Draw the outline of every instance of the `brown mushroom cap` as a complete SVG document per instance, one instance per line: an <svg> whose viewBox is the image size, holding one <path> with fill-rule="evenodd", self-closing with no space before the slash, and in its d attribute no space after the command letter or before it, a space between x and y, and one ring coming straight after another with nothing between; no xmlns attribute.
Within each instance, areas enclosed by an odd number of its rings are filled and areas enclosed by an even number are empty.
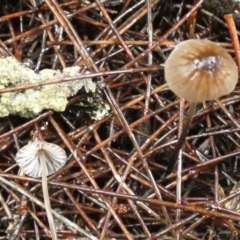
<svg viewBox="0 0 240 240"><path fill-rule="evenodd" d="M234 61L227 51L218 44L207 40L198 40L191 39L182 42L178 44L169 56L165 64L165 78L170 89L178 96L192 102L199 102L217 99L222 96L231 93L234 89L238 80L238 69Z"/></svg>

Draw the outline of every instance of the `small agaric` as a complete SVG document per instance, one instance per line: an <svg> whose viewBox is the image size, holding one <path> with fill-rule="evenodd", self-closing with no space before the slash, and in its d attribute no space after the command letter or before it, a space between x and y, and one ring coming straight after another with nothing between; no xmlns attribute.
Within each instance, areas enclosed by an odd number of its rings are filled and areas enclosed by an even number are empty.
<svg viewBox="0 0 240 240"><path fill-rule="evenodd" d="M42 187L44 200L46 207L46 211L52 237L52 239L57 240L57 236L54 222L52 214L51 209L49 198L47 183L47 176L54 173L64 166L67 160L67 156L64 150L60 147L54 144L39 140L34 141L29 143L23 147L17 152L15 160L19 166L25 174L35 178L42 177Z"/></svg>
<svg viewBox="0 0 240 240"><path fill-rule="evenodd" d="M231 93L234 89L238 80L238 69L234 61L225 49L218 44L207 40L198 40L191 39L182 42L178 44L169 56L165 64L165 78L170 89L178 96L192 102L199 102L217 99L222 96Z"/></svg>
<svg viewBox="0 0 240 240"><path fill-rule="evenodd" d="M183 144L188 133L193 116L198 102L217 99L232 92L237 84L238 78L238 69L234 61L227 51L218 44L207 40L196 40L192 39L181 42L177 45L167 59L165 65L165 78L169 87L176 95L189 101L190 105L189 111L184 123L182 132L173 152L166 171L166 175L172 172L176 162L177 156Z"/></svg>

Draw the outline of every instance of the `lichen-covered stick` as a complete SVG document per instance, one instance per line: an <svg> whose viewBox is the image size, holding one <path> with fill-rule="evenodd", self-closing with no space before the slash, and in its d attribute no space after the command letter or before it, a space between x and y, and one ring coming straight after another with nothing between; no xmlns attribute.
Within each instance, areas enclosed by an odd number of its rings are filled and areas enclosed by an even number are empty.
<svg viewBox="0 0 240 240"><path fill-rule="evenodd" d="M96 85L89 77L84 79L77 79L74 81L65 82L54 84L37 87L33 89L28 89L20 91L8 92L0 95L0 117L4 117L10 115L19 115L27 118L35 116L42 112L45 109L51 109L58 112L62 112L66 109L68 102L68 97L76 95L80 89L84 88L86 92L90 92L95 93L96 89ZM80 73L80 67L76 66L71 67L67 67L62 70L42 69L39 73L35 73L32 69L26 67L11 56L6 58L0 58L0 89L32 83L42 83L53 79L78 76Z"/></svg>
<svg viewBox="0 0 240 240"><path fill-rule="evenodd" d="M232 92L237 84L238 78L238 70L234 61L227 51L218 44L207 40L190 39L182 42L178 44L169 56L165 64L165 78L169 87L176 95L189 101L190 105L189 112L184 122L182 133L169 160L169 164L165 173L166 176L173 171L177 158L178 154L184 143L186 137L198 102L200 102L217 99Z"/></svg>
<svg viewBox="0 0 240 240"><path fill-rule="evenodd" d="M20 168L22 169L25 174L35 178L42 177L42 186L44 201L46 207L46 211L50 229L51 233L51 237L53 240L57 240L57 236L53 217L49 197L47 183L47 176L54 173L64 166L67 160L66 152L60 147L54 144L43 141L36 139L20 149L17 153L15 159Z"/></svg>

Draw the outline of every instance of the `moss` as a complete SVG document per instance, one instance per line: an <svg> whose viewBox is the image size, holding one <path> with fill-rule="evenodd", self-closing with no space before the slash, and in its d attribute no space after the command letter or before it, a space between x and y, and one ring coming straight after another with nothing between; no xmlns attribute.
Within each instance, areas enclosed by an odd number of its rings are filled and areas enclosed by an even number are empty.
<svg viewBox="0 0 240 240"><path fill-rule="evenodd" d="M9 114L18 115L25 117L31 117L38 114L45 109L52 109L56 111L64 111L68 103L67 98L76 94L83 86L87 92L95 92L96 86L91 79L81 79L79 80L56 84L48 85L19 92L14 92L4 93L0 95L0 117L8 116ZM38 82L50 80L54 78L67 77L75 76L79 74L79 67L71 67L65 68L62 72L58 70L44 69L37 74L32 70L23 66L15 59L11 57L0 58L0 87L2 88L10 86L16 86L28 82Z"/></svg>

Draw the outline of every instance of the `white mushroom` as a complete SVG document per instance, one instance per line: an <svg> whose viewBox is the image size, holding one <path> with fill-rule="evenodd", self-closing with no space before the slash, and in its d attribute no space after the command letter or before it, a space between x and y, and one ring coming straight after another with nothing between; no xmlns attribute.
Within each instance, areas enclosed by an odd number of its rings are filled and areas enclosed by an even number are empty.
<svg viewBox="0 0 240 240"><path fill-rule="evenodd" d="M64 166L67 160L67 156L64 150L60 147L54 144L43 141L37 139L36 141L30 142L25 146L20 149L17 153L15 159L20 168L22 169L25 174L35 178L42 177L42 187L44 200L46 207L46 211L51 233L52 239L57 240L57 236L49 199L47 183L47 176L54 173Z"/></svg>
<svg viewBox="0 0 240 240"><path fill-rule="evenodd" d="M15 159L19 166L24 172L25 174L35 178L43 176L42 175L42 170L41 166L42 164L42 160L41 156L45 155L47 168L46 169L46 174L47 176L52 174L56 172L62 167L65 165L67 157L65 152L62 148L57 145L43 141L37 139L36 141L30 142L19 150L16 155L16 159Z"/></svg>

